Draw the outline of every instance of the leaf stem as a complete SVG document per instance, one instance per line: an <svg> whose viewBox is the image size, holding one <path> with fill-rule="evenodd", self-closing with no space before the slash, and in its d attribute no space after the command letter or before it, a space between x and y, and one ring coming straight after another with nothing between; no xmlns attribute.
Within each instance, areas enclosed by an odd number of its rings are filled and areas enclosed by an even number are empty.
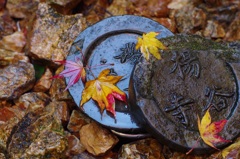
<svg viewBox="0 0 240 159"><path fill-rule="evenodd" d="M193 146L186 154L187 155L188 155L192 152L195 147L196 149L197 144L201 138L200 135L197 140Z"/></svg>

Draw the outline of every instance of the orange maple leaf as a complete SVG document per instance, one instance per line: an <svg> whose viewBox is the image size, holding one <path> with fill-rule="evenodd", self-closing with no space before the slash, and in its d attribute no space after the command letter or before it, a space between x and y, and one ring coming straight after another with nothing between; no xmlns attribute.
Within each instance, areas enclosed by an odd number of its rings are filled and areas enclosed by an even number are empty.
<svg viewBox="0 0 240 159"><path fill-rule="evenodd" d="M167 47L162 44L156 37L159 33L154 32L150 32L146 34L144 34L143 33L142 38L138 37L138 41L136 45L136 49L139 49L140 47L140 50L146 60L149 60L150 56L150 54L151 54L158 59L161 59L161 56L159 52L159 49L167 49Z"/></svg>
<svg viewBox="0 0 240 159"><path fill-rule="evenodd" d="M126 98L126 94L123 92L117 87L114 85L123 77L121 76L115 76L109 75L110 71L110 69L105 69L99 74L98 78L97 78L93 80L87 81L84 89L82 93L82 100L81 98L80 106L83 106L84 102L85 103L91 98L97 102L100 108L101 112L106 108L107 111L111 112L114 116L116 115L115 108L115 98L126 103L127 103Z"/></svg>
<svg viewBox="0 0 240 159"><path fill-rule="evenodd" d="M213 144L215 144L221 142L231 142L231 141L223 139L222 137L217 134L220 132L221 132L225 125L227 121L226 119L220 120L221 121L211 123L211 117L208 108L200 123L200 119L198 115L198 126L200 134L201 137L206 144L218 150Z"/></svg>

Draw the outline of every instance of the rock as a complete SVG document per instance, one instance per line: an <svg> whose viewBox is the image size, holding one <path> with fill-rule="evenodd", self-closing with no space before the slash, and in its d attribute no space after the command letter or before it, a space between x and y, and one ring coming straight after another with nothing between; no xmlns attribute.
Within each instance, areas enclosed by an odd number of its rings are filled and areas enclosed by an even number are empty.
<svg viewBox="0 0 240 159"><path fill-rule="evenodd" d="M47 4L48 3L60 13L63 14L71 14L73 10L74 9L75 9L82 0L46 0Z"/></svg>
<svg viewBox="0 0 240 159"><path fill-rule="evenodd" d="M225 32L224 28L218 23L216 21L208 20L207 23L207 25L203 33L203 34L205 37L218 38L224 38L226 33Z"/></svg>
<svg viewBox="0 0 240 159"><path fill-rule="evenodd" d="M135 12L134 11L134 6L133 6L131 1L127 0L116 0L114 1L113 1L109 7L106 9L113 15L123 15L127 14ZM108 14L105 15L109 16Z"/></svg>
<svg viewBox="0 0 240 159"><path fill-rule="evenodd" d="M201 9L198 8L191 4L189 4L180 9L175 11L174 17L176 22L177 30L182 33L195 33L197 29L198 30L203 29L205 25L206 21L206 16L205 12Z"/></svg>
<svg viewBox="0 0 240 159"><path fill-rule="evenodd" d="M171 148L178 151L187 152L194 146L193 153L198 154L204 154L215 151L200 140L198 145L195 144L199 136L199 132L197 124L198 116L203 116L206 110L210 109L210 113L213 121L219 121L227 118L228 121L221 133L222 137L228 140L232 140L238 136L240 125L235 122L240 119L237 114L240 110L239 99L237 98L239 90L237 86L240 78L238 69L240 65L239 52L234 52L234 49L230 48L226 45L210 41L197 36L182 36L186 38L182 42L179 38L180 34L173 37L169 37L169 41L173 42L169 45L169 51L163 51L161 55L163 60L159 60L145 61L144 59L136 65L132 75L132 82L129 89L129 99L133 114L136 120L157 139L163 144L167 145ZM214 145L220 148L228 145L224 141ZM164 39L160 40L166 44ZM187 46L187 42L192 44ZM231 56L234 54L239 56Z"/></svg>
<svg viewBox="0 0 240 159"><path fill-rule="evenodd" d="M6 10L4 10L0 12L0 27L1 25L0 30L0 38L1 40L3 36L11 35L11 34L15 32L16 28L16 25L14 21L10 16L8 11Z"/></svg>
<svg viewBox="0 0 240 159"><path fill-rule="evenodd" d="M15 117L15 113L12 111L8 109L10 108L7 107L3 107L5 108L0 108L0 124L4 123L10 119L14 117Z"/></svg>
<svg viewBox="0 0 240 159"><path fill-rule="evenodd" d="M17 31L10 35L6 36L3 37L1 41L0 39L0 47L5 49L7 50L19 52L22 52L24 47L26 43L26 38L23 32L21 31Z"/></svg>
<svg viewBox="0 0 240 159"><path fill-rule="evenodd" d="M161 159L165 159L162 152L162 147L158 142L158 141L152 138L148 138L146 139L138 140L138 141L127 144L122 145L122 146L118 155L118 159L122 159L137 158L146 158Z"/></svg>
<svg viewBox="0 0 240 159"><path fill-rule="evenodd" d="M172 32L175 33L176 31L176 24L174 20L169 18L154 18L152 19L158 22L162 25L164 26Z"/></svg>
<svg viewBox="0 0 240 159"><path fill-rule="evenodd" d="M68 148L66 153L69 157L73 155L77 155L85 151L85 147L81 144L80 140L75 136L74 135L70 135L69 137L68 135Z"/></svg>
<svg viewBox="0 0 240 159"><path fill-rule="evenodd" d="M58 104L56 103L51 103L44 108L45 109L40 108L25 115L23 119L13 128L11 135L8 139L7 149L10 156L10 158L42 158L45 156L49 156L49 158L58 158L62 157L64 158L63 154L67 147L67 142L61 122L59 115L57 114Z"/></svg>
<svg viewBox="0 0 240 159"><path fill-rule="evenodd" d="M67 125L68 120L69 122L70 116L70 111L68 107L68 103L63 101L59 101L61 102L55 102L57 103L57 107L58 107L57 111L62 123L64 126Z"/></svg>
<svg viewBox="0 0 240 159"><path fill-rule="evenodd" d="M64 16L56 12L55 10L45 3L40 3L38 6L38 10L36 14L36 19L34 23L32 32L31 33L30 40L29 44L30 44L28 53L33 59L38 60L44 61L52 64L53 65L57 65L53 62L59 60L64 60L68 53L69 49L76 37L85 27L85 19L79 14L68 16Z"/></svg>
<svg viewBox="0 0 240 159"><path fill-rule="evenodd" d="M109 150L118 142L118 138L114 135L112 134L106 129L102 127L94 122L93 121L92 123L85 125L82 127L79 133L80 133L80 140L82 144L83 144L87 151L95 156L101 155L105 153Z"/></svg>
<svg viewBox="0 0 240 159"><path fill-rule="evenodd" d="M27 113L35 110L39 108L43 108L51 102L51 101L50 97L46 94L42 92L29 92L31 93L26 93L24 94L20 97L14 101L15 105L20 108L25 109L25 113Z"/></svg>
<svg viewBox="0 0 240 159"><path fill-rule="evenodd" d="M11 17L18 18L27 18L35 12L37 8L38 2L39 4L39 0L22 0L24 1L18 0L8 0L7 4L6 6L9 11L9 15L10 13Z"/></svg>
<svg viewBox="0 0 240 159"><path fill-rule="evenodd" d="M20 95L29 90L33 87L34 82L35 78L35 72L32 64L24 62L19 61L18 63L14 64L8 66L3 69L0 69L0 84L1 82L0 89L0 99L4 100L5 99L14 99L19 97Z"/></svg>
<svg viewBox="0 0 240 159"><path fill-rule="evenodd" d="M0 68L3 67L7 66L11 64L15 64L19 62L20 61L24 62L28 62L30 61L29 58L22 53L15 52L3 49L0 49Z"/></svg>
<svg viewBox="0 0 240 159"><path fill-rule="evenodd" d="M79 132L79 131L82 127L83 126L90 122L90 119L88 118L83 114L79 111L77 110L73 110L71 116L67 127L70 132Z"/></svg>
<svg viewBox="0 0 240 159"><path fill-rule="evenodd" d="M38 92L45 92L49 90L51 86L52 82L52 79L51 79L53 76L51 70L48 68L47 68L42 76L36 83L34 86L33 91Z"/></svg>
<svg viewBox="0 0 240 159"><path fill-rule="evenodd" d="M133 6L134 4L135 12L139 15L140 15L148 17L167 17L170 11L168 7L167 7L171 0L150 0L152 1L144 0L132 0Z"/></svg>
<svg viewBox="0 0 240 159"><path fill-rule="evenodd" d="M67 104L71 107L74 107L75 105L73 99L69 93L68 91L64 91L66 87L65 79L63 78L55 78L57 79L53 79L52 84L50 88L49 93L50 95L52 100L57 101L65 101L69 103ZM59 70L58 68L55 74L59 74L63 69L63 67L59 67Z"/></svg>
<svg viewBox="0 0 240 159"><path fill-rule="evenodd" d="M107 14L106 7L109 5L108 0L100 0L102 1L96 0L92 0L94 1L83 1L83 10L82 12L86 14L84 14L85 16L87 25L91 25L103 19L104 19L105 15L106 12Z"/></svg>
<svg viewBox="0 0 240 159"><path fill-rule="evenodd" d="M240 12L239 12L235 15L235 19L233 20L228 28L228 30L226 34L225 40L230 41L235 41L240 40L240 26L239 28L240 24Z"/></svg>

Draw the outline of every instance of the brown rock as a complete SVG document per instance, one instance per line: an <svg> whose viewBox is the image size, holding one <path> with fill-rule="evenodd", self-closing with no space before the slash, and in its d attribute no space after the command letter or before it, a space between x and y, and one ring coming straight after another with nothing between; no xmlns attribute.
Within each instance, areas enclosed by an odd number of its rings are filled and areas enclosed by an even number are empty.
<svg viewBox="0 0 240 159"><path fill-rule="evenodd" d="M50 97L46 94L41 92L29 92L31 93L26 93L16 100L14 101L16 106L22 109L25 109L25 114L29 112L33 111L39 108L43 108L51 102L51 101Z"/></svg>
<svg viewBox="0 0 240 159"><path fill-rule="evenodd" d="M19 97L20 95L29 90L33 87L34 82L35 78L35 72L32 64L24 62L19 62L15 64L13 64L8 66L3 69L0 69L0 84L1 82L0 89L0 99L14 99Z"/></svg>
<svg viewBox="0 0 240 159"><path fill-rule="evenodd" d="M113 1L109 7L106 9L113 15L122 15L132 13L134 12L134 6L131 4L133 3L128 0L116 0L114 1Z"/></svg>
<svg viewBox="0 0 240 159"><path fill-rule="evenodd" d="M83 152L84 150L85 152L85 147L81 144L80 140L75 136L74 135L70 135L69 137L68 135L68 148L67 152L66 152L68 156L75 155L77 155Z"/></svg>
<svg viewBox="0 0 240 159"><path fill-rule="evenodd" d="M22 52L24 47L26 43L26 39L24 33L22 31L18 31L10 35L6 36L3 37L1 41L0 39L0 48L3 48L7 50L19 52Z"/></svg>
<svg viewBox="0 0 240 159"><path fill-rule="evenodd" d="M46 0L47 4L48 3L60 13L63 14L71 14L73 9L83 0Z"/></svg>
<svg viewBox="0 0 240 159"><path fill-rule="evenodd" d="M43 60L49 62L53 65L55 60L64 60L68 54L70 47L78 34L85 28L85 21L82 15L78 14L69 16L65 16L58 14L55 10L45 3L40 3L38 6L38 10L36 14L36 19L33 26L32 34L30 38L30 46L29 55L34 59L39 60Z"/></svg>
<svg viewBox="0 0 240 159"><path fill-rule="evenodd" d="M6 36L11 34L15 32L16 28L16 25L14 21L10 16L8 11L6 10L2 10L4 11L0 11L0 38L1 40L3 36Z"/></svg>
<svg viewBox="0 0 240 159"><path fill-rule="evenodd" d="M0 0L0 10L1 12L4 8L5 10L7 0Z"/></svg>
<svg viewBox="0 0 240 159"><path fill-rule="evenodd" d="M11 64L15 64L19 62L19 61L28 62L29 62L29 58L22 53L21 53L10 51L4 49L0 49L0 68L3 67L4 67Z"/></svg>
<svg viewBox="0 0 240 159"><path fill-rule="evenodd" d="M5 108L0 108L0 124L3 123L4 123L10 119L14 117L15 117L15 116L14 112L8 109L8 107L3 107Z"/></svg>
<svg viewBox="0 0 240 159"><path fill-rule="evenodd" d="M63 101L59 101L61 102L55 102L57 103L57 107L58 107L57 111L62 123L64 124L68 122L70 117L70 113L67 103Z"/></svg>
<svg viewBox="0 0 240 159"><path fill-rule="evenodd" d="M145 16L148 17L167 17L169 15L169 11L170 11L168 7L167 7L171 0L150 0L152 1L146 0L131 0L135 8L136 13L139 15Z"/></svg>
<svg viewBox="0 0 240 159"><path fill-rule="evenodd" d="M87 1L85 0L84 3L83 10L82 12L84 13L86 20L87 24L90 25L91 25L103 19L104 19L106 11L107 6L109 5L108 0L104 0L98 1L100 0L95 1L97 0Z"/></svg>
<svg viewBox="0 0 240 159"><path fill-rule="evenodd" d="M68 91L64 91L66 87L65 79L63 78L55 78L57 79L53 79L52 84L49 91L50 97L51 95L52 100L61 101L67 101L69 104L69 102L73 102L73 100ZM58 68L55 74L59 74L63 69L64 68L63 66Z"/></svg>
<svg viewBox="0 0 240 159"><path fill-rule="evenodd" d="M172 32L175 33L176 31L176 25L175 21L169 18L154 18L152 19L158 22L162 25L164 26Z"/></svg>
<svg viewBox="0 0 240 159"><path fill-rule="evenodd" d="M37 6L39 2L39 0L8 0L7 4L6 6L9 11L10 15L15 18L27 18L32 14L34 13L37 8Z"/></svg>
<svg viewBox="0 0 240 159"><path fill-rule="evenodd" d="M86 125L82 127L79 133L80 133L80 140L81 142L87 150L90 153L96 156L98 155L102 155L103 154L109 150L118 142L118 138L112 134L106 129L102 127L94 122L91 123Z"/></svg>
<svg viewBox="0 0 240 159"><path fill-rule="evenodd" d="M71 116L67 127L70 132L79 132L79 131L82 127L83 126L90 122L88 118L80 112L76 110L73 110Z"/></svg>
<svg viewBox="0 0 240 159"><path fill-rule="evenodd" d="M33 89L33 91L38 92L45 92L49 90L52 83L52 78L51 80L52 76L52 73L50 69L48 67L45 71L45 72L42 76L36 83Z"/></svg>
<svg viewBox="0 0 240 159"><path fill-rule="evenodd" d="M197 30L204 28L206 19L206 15L202 9L197 8L193 5L192 4L188 4L181 9L175 11L174 17L176 22L177 30L182 33L193 33Z"/></svg>
<svg viewBox="0 0 240 159"><path fill-rule="evenodd" d="M8 138L9 144L8 143L7 148L10 158L44 158L44 156L49 156L49 158L64 158L64 152L67 147L67 140L58 114L57 113L58 106L57 103L51 103L43 109L38 109L27 114L24 117L12 131L12 135Z"/></svg>
<svg viewBox="0 0 240 159"><path fill-rule="evenodd" d="M230 25L226 34L225 40L230 41L235 41L240 40L240 12L238 12L235 17L235 18Z"/></svg>
<svg viewBox="0 0 240 159"><path fill-rule="evenodd" d="M207 23L207 25L203 33L204 36L206 37L217 38L221 38L225 37L225 33L224 29L218 22L210 20L208 20Z"/></svg>
<svg viewBox="0 0 240 159"><path fill-rule="evenodd" d="M134 158L138 158L161 159L165 159L165 158L162 153L162 147L157 141L157 140L150 138L146 138L148 139L144 139L131 143L122 145L121 149L118 156L118 159L125 159Z"/></svg>

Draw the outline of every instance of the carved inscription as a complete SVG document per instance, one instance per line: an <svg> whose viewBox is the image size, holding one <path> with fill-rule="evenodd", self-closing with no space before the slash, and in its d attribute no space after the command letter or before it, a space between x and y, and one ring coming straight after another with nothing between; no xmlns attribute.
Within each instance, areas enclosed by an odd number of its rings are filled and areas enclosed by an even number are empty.
<svg viewBox="0 0 240 159"><path fill-rule="evenodd" d="M120 49L122 53L119 55L113 57L116 59L120 59L121 64L122 63L124 63L128 60L133 61L134 63L140 60L138 59L141 57L141 53L140 50L136 50L135 48L136 44L134 43L127 43L126 45L125 43L125 47Z"/></svg>
<svg viewBox="0 0 240 159"><path fill-rule="evenodd" d="M176 117L178 119L180 123L184 125L185 127L189 125L189 122L186 111L190 109L190 108L194 102L194 100L190 98L185 98L182 96L176 93L172 93L169 99L170 105L165 107L164 110L166 112L172 112L172 116Z"/></svg>
<svg viewBox="0 0 240 159"><path fill-rule="evenodd" d="M174 52L173 53L173 57L172 55L171 61L174 63L171 69L170 73L172 73L177 72L179 77L182 79L184 79L186 75L191 76L196 76L194 77L199 78L200 74L200 64L198 58L194 56L188 51L184 51L180 53L176 51Z"/></svg>
<svg viewBox="0 0 240 159"><path fill-rule="evenodd" d="M234 95L234 93L230 92L221 92L221 88L213 87L215 88L206 87L205 91L205 95L208 99L206 105L204 107L204 111L208 109L211 106L218 111L222 111L220 110L227 108L228 105L227 100L229 98L233 97Z"/></svg>

